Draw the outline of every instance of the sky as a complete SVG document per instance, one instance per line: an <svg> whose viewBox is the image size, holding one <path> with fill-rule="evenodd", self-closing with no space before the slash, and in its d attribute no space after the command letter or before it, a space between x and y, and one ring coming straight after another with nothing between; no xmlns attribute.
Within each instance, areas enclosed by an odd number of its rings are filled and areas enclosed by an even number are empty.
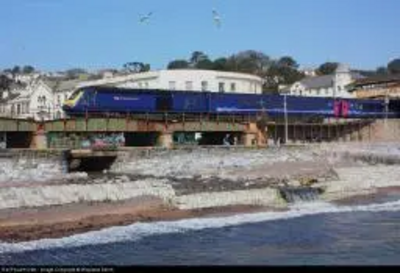
<svg viewBox="0 0 400 273"><path fill-rule="evenodd" d="M153 69L164 69L170 61L176 59L187 59L193 51L203 51L211 58L226 56L248 49L261 51L273 58L277 58L287 55L291 56L303 67L315 67L327 61L335 61L345 63L356 69L374 69L400 56L400 0L395 0L0 0L2 12L0 18L0 70L17 65L32 65L40 70L49 71L63 70L78 67L88 69L121 68L124 63L134 61L149 63ZM218 28L213 22L212 9L218 10L223 24ZM139 23L140 17L150 12L154 13L148 22L144 24Z"/></svg>

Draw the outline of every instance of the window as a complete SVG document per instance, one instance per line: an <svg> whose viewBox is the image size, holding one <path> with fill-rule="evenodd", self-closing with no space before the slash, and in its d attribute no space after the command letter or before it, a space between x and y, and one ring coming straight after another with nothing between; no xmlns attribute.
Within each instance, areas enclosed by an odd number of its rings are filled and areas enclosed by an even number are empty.
<svg viewBox="0 0 400 273"><path fill-rule="evenodd" d="M82 92L78 90L74 92L73 92L70 97L69 100L73 100L77 98L77 96ZM40 103L39 99L38 100Z"/></svg>
<svg viewBox="0 0 400 273"><path fill-rule="evenodd" d="M19 104L17 104L17 114L21 114L21 105Z"/></svg>
<svg viewBox="0 0 400 273"><path fill-rule="evenodd" d="M219 82L219 90L218 88L219 92L224 93L225 91L225 83L221 82Z"/></svg>
<svg viewBox="0 0 400 273"><path fill-rule="evenodd" d="M341 91L341 86L337 86L337 90L340 91Z"/></svg>
<svg viewBox="0 0 400 273"><path fill-rule="evenodd" d="M231 83L231 88L230 88L232 92L236 91L236 83Z"/></svg>
<svg viewBox="0 0 400 273"><path fill-rule="evenodd" d="M176 82L174 81L169 81L169 89L174 90L176 90Z"/></svg>
<svg viewBox="0 0 400 273"><path fill-rule="evenodd" d="M320 91L319 88L316 92L317 95L320 95Z"/></svg>
<svg viewBox="0 0 400 273"><path fill-rule="evenodd" d="M60 105L61 103L61 95L58 95L57 98L57 104Z"/></svg>
<svg viewBox="0 0 400 273"><path fill-rule="evenodd" d="M145 88L148 89L149 87L149 83L147 82L145 82Z"/></svg>
<svg viewBox="0 0 400 273"><path fill-rule="evenodd" d="M207 91L208 89L208 82L206 81L202 81L201 84L201 90L203 91Z"/></svg>
<svg viewBox="0 0 400 273"><path fill-rule="evenodd" d="M185 84L186 90L192 90L193 88L193 82L191 81L186 81Z"/></svg>
<svg viewBox="0 0 400 273"><path fill-rule="evenodd" d="M139 88L142 88L143 87L142 82L139 82L138 84Z"/></svg>

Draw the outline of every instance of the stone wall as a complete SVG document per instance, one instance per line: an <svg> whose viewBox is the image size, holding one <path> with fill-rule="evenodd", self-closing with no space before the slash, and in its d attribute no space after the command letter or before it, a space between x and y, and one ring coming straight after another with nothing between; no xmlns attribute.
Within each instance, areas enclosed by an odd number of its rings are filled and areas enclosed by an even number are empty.
<svg viewBox="0 0 400 273"><path fill-rule="evenodd" d="M387 120L377 120L369 125L363 127L360 132L362 137L361 140L368 142L395 142L400 141L400 119L389 119Z"/></svg>

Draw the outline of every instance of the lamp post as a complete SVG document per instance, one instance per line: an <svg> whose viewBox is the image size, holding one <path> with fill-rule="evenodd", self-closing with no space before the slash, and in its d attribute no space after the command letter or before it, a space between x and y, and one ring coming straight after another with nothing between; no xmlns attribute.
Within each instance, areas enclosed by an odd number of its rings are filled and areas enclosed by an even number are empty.
<svg viewBox="0 0 400 273"><path fill-rule="evenodd" d="M287 146L288 142L288 123L287 106L287 95L285 92L284 97L284 114L285 130L285 143Z"/></svg>
<svg viewBox="0 0 400 273"><path fill-rule="evenodd" d="M388 93L386 90L385 101L384 100L385 108L385 127L387 127L388 112L389 108L389 102L390 104Z"/></svg>

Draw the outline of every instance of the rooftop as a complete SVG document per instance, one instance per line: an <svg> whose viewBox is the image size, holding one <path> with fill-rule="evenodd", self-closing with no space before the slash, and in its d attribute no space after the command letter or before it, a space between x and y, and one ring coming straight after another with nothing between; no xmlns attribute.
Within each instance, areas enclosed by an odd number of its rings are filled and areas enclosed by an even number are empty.
<svg viewBox="0 0 400 273"><path fill-rule="evenodd" d="M355 86L360 86L373 84L377 84L395 82L399 82L400 84L400 74L395 74L393 75L382 75L365 78L359 79L352 85Z"/></svg>

